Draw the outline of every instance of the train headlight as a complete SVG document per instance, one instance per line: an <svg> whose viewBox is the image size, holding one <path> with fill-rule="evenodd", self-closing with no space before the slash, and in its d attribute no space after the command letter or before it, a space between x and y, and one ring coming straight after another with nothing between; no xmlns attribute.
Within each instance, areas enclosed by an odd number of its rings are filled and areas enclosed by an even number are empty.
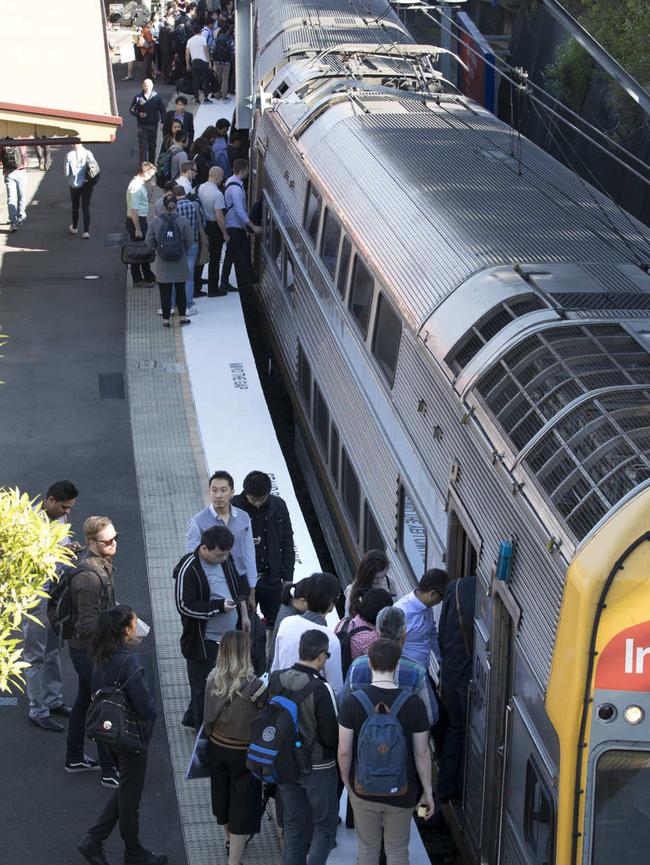
<svg viewBox="0 0 650 865"><path fill-rule="evenodd" d="M599 720L605 723L609 723L615 719L617 714L616 709L612 704L608 703L604 703L599 706L597 710L597 716Z"/></svg>
<svg viewBox="0 0 650 865"><path fill-rule="evenodd" d="M645 714L643 709L639 706L631 705L624 710L623 716L625 721L632 726L636 726L644 720Z"/></svg>

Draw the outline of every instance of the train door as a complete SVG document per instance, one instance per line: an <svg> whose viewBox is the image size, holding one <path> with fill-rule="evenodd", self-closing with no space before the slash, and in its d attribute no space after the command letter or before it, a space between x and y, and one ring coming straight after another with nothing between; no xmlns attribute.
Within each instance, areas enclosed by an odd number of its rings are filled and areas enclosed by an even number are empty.
<svg viewBox="0 0 650 865"><path fill-rule="evenodd" d="M265 181L265 161L266 149L261 140L257 139L252 151L252 156L253 154L250 187L251 194L250 201L251 207L256 202L262 198ZM266 230L265 221L264 219L263 228L264 233L262 237L258 238L254 236L254 248L253 259L256 272L260 272L261 260L261 246ZM266 217L266 207L263 207L264 217Z"/></svg>

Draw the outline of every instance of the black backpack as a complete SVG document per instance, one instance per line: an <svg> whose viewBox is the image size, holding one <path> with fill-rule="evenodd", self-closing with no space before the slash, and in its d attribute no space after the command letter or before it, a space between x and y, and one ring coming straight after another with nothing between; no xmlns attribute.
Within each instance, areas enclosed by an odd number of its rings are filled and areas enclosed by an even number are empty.
<svg viewBox="0 0 650 865"><path fill-rule="evenodd" d="M215 62L231 62L233 53L230 36L219 34L211 47L211 59Z"/></svg>
<svg viewBox="0 0 650 865"><path fill-rule="evenodd" d="M163 226L159 234L157 250L160 257L163 261L173 262L179 261L183 258L184 248L181 229L175 216L170 216L162 214Z"/></svg>
<svg viewBox="0 0 650 865"><path fill-rule="evenodd" d="M304 687L296 692L285 688L279 695L271 697L266 707L252 723L250 732L251 740L247 753L246 766L253 776L266 783L273 784L296 783L301 771L308 771L310 767L309 747L304 745L300 737L298 718L298 708L301 702L308 697L323 680L316 676Z"/></svg>
<svg viewBox="0 0 650 865"><path fill-rule="evenodd" d="M91 739L105 744L116 751L133 752L145 751L147 747L147 736L144 723L139 718L132 708L125 690L127 684L137 674L143 671L139 666L121 686L119 682L120 670L114 683L99 689L92 694L91 702L86 715L86 735Z"/></svg>
<svg viewBox="0 0 650 865"><path fill-rule="evenodd" d="M73 634L76 621L76 616L71 585L73 576L78 572L78 567L70 565L63 568L57 580L50 589L50 595L47 606L47 613L49 624L57 636L60 643L71 638Z"/></svg>
<svg viewBox="0 0 650 865"><path fill-rule="evenodd" d="M342 628L336 633L341 645L341 659L343 678L346 677L352 662L352 653L351 640L354 635L366 631L371 631L372 628L364 625L358 626L350 630L349 627L351 621L351 617L346 617L342 622Z"/></svg>
<svg viewBox="0 0 650 865"><path fill-rule="evenodd" d="M156 182L159 187L164 189L166 184L172 179L171 174L171 164L174 153L170 148L159 154L156 164Z"/></svg>
<svg viewBox="0 0 650 865"><path fill-rule="evenodd" d="M3 166L5 171L10 172L17 169L20 165L22 161L20 152L18 147L12 146L4 146L2 158Z"/></svg>
<svg viewBox="0 0 650 865"><path fill-rule="evenodd" d="M173 47L176 52L184 51L187 43L191 34L190 33L187 26L184 22L181 22L176 25L172 35L172 43Z"/></svg>

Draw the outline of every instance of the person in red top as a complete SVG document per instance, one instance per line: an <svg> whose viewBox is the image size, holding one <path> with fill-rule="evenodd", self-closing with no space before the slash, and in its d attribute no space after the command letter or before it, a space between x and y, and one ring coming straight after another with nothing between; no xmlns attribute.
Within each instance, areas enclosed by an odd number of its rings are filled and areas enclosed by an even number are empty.
<svg viewBox="0 0 650 865"><path fill-rule="evenodd" d="M25 145L3 145L0 149L0 160L2 167L7 197L7 203L10 225L9 232L15 232L18 226L23 224L26 218L27 170L27 150Z"/></svg>

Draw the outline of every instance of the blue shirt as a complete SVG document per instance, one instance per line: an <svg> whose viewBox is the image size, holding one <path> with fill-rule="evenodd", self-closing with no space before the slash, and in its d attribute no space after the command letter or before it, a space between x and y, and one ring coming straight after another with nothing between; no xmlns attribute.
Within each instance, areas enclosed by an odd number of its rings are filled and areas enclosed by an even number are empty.
<svg viewBox="0 0 650 865"><path fill-rule="evenodd" d="M406 628L407 632L406 641L403 648L403 655L421 664L427 670L430 662L430 655L431 651L440 662L440 653L437 635L437 631L432 608L428 607L419 600L413 591L395 603L395 606L403 610L406 618Z"/></svg>
<svg viewBox="0 0 650 865"><path fill-rule="evenodd" d="M240 575L246 574L249 586L251 589L257 584L257 565L250 518L246 512L231 506L229 522L225 523L211 504L208 509L214 521L212 525L224 525L234 534L234 545L231 553L236 569ZM196 521L197 514L189 520L186 530L186 552L192 552L199 546L201 538L201 530Z"/></svg>
<svg viewBox="0 0 650 865"><path fill-rule="evenodd" d="M246 202L243 181L237 177L232 177L228 182L224 188L224 196L226 208L225 213L225 224L226 228L245 229L249 221L248 214L246 208Z"/></svg>
<svg viewBox="0 0 650 865"><path fill-rule="evenodd" d="M410 690L421 699L426 709L429 722L432 726L437 722L439 714L437 700L430 683L426 669L420 664L403 655L398 664L395 674L395 680L399 687ZM356 659L349 668L341 697L341 703L353 692L363 686L371 684L372 680L372 673L368 657L364 655Z"/></svg>

